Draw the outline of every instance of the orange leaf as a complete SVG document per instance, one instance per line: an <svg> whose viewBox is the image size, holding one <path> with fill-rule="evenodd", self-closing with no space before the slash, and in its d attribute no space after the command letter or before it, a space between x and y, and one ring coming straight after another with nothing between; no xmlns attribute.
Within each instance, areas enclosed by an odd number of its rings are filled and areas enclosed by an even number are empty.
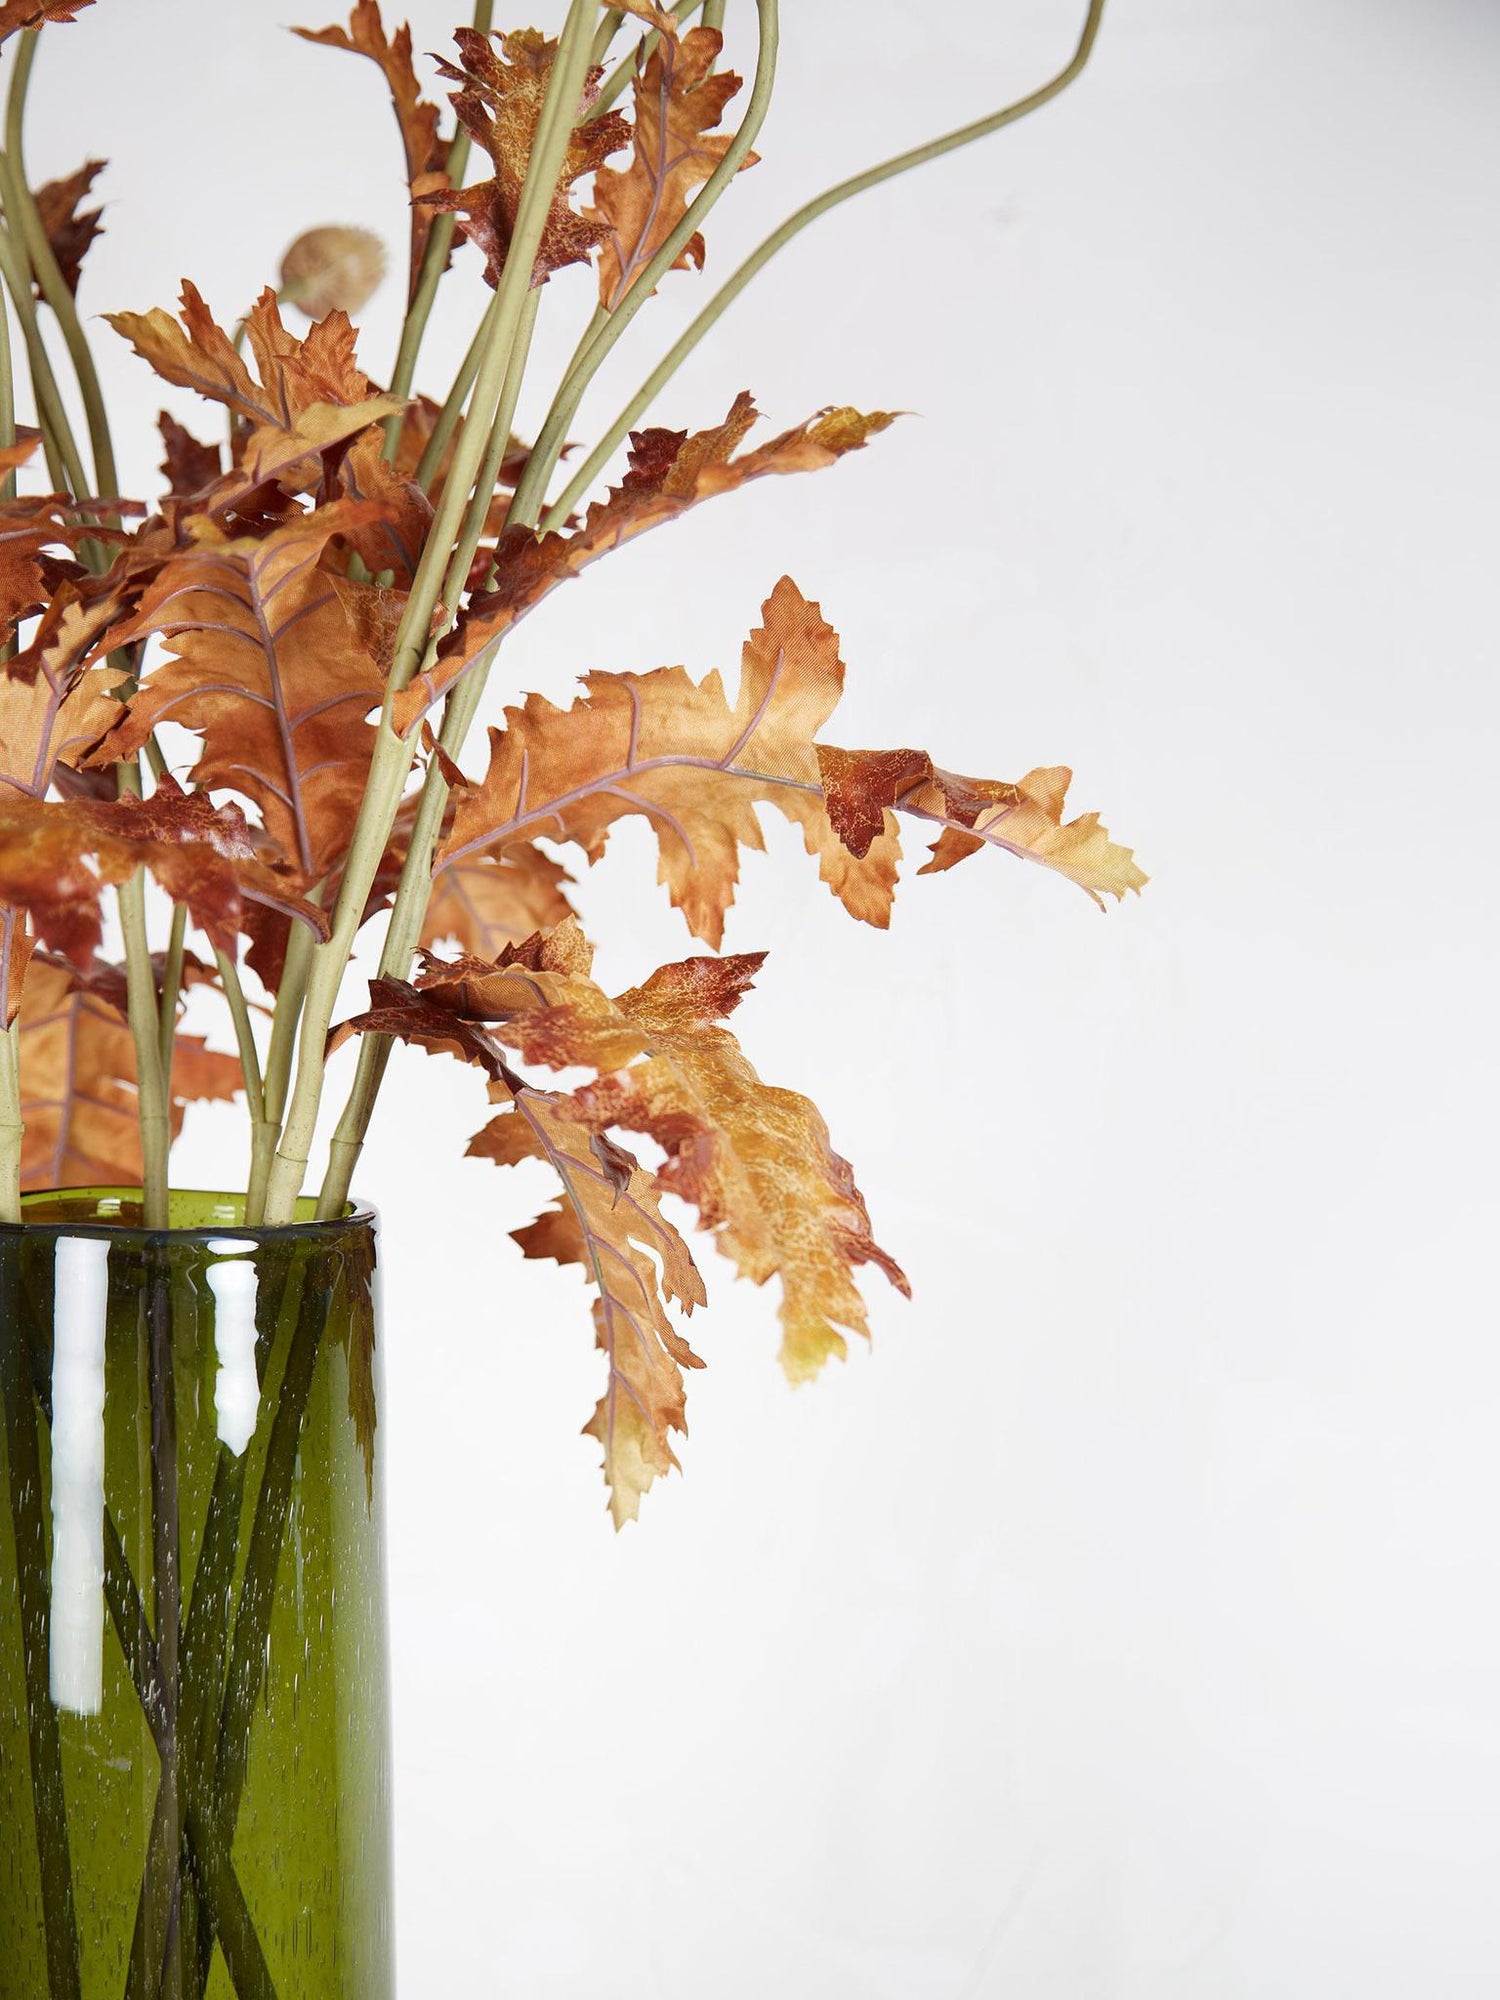
<svg viewBox="0 0 1500 2000"><path fill-rule="evenodd" d="M94 0L0 0L0 44L22 30L38 28L49 23L61 24L74 21L78 13Z"/></svg>
<svg viewBox="0 0 1500 2000"><path fill-rule="evenodd" d="M633 433L627 473L620 487L592 506L580 528L539 537L526 529L513 529L498 544L489 591L473 599L442 647L436 668L415 678L396 701L397 726L407 732L443 692L556 587L625 542L674 519L701 501L738 488L758 477L826 468L895 421L891 412L861 413L847 408L825 411L749 452L732 456L759 416L750 395L740 393L722 424L694 434L654 429Z"/></svg>
<svg viewBox="0 0 1500 2000"><path fill-rule="evenodd" d="M664 33L634 81L633 159L625 170L601 168L596 178L594 204L588 215L604 227L599 256L599 293L602 306L614 311L685 214L695 191L712 175L730 145L729 134L710 136L742 82L735 73L713 71L724 40L716 28L695 28L679 41L674 31ZM702 267L705 247L700 233L692 235L673 268ZM756 163L752 152L743 165Z"/></svg>
<svg viewBox="0 0 1500 2000"><path fill-rule="evenodd" d="M1072 774L1066 767L1038 768L1014 784L960 777L938 768L920 751L850 752L820 745L819 756L830 818L851 853L861 856L891 808L940 824L943 829L921 873L942 871L988 845L1056 870L1081 886L1101 908L1104 893L1121 899L1150 880L1135 863L1132 851L1111 841L1096 812L1063 824L1062 814Z"/></svg>
<svg viewBox="0 0 1500 2000"><path fill-rule="evenodd" d="M377 0L356 0L347 29L335 25L319 30L296 28L292 32L312 43L346 50L366 56L380 68L387 82L402 141L409 191L412 199L409 280L409 299L414 293L432 222L432 212L417 199L446 187L447 142L439 135L439 108L424 98L413 67L411 27L404 23L387 38Z"/></svg>
<svg viewBox="0 0 1500 2000"><path fill-rule="evenodd" d="M304 920L322 936L327 920L255 857L243 816L234 806L214 807L204 793L186 794L166 775L148 800L128 796L107 803L81 798L51 803L0 793L0 901L26 911L40 939L86 971L101 938L100 901L103 889L145 867L175 901L182 903L218 950L234 955L247 901L265 904Z"/></svg>
<svg viewBox="0 0 1500 2000"><path fill-rule="evenodd" d="M68 292L76 296L83 259L95 238L102 233L100 225L101 208L79 209L106 162L92 159L68 177L48 182L37 188L34 196L41 223ZM35 289L38 298L43 297L39 284Z"/></svg>
<svg viewBox="0 0 1500 2000"><path fill-rule="evenodd" d="M116 968L101 968L102 979L83 981L66 968L36 958L27 973L20 1017L20 1056L23 1120L22 1187L29 1190L85 1185L139 1185L142 1177L133 1039L116 995L124 982ZM175 1038L171 1085L171 1129L174 1137L182 1128L186 1100L230 1100L243 1085L238 1059L209 1050L200 1038L179 1033Z"/></svg>
<svg viewBox="0 0 1500 2000"><path fill-rule="evenodd" d="M421 933L421 943L431 946L454 940L466 954L494 961L505 947L564 922L573 914L562 887L571 880L565 870L528 841L516 841L500 848L481 848L457 861L438 865L433 876L432 889Z"/></svg>
<svg viewBox="0 0 1500 2000"><path fill-rule="evenodd" d="M462 230L486 257L485 281L497 287L509 251L536 131L558 46L533 29L500 35L498 54L490 37L471 27L456 31L460 65L440 61L441 73L461 86L451 99L459 117L493 163L493 178L461 190L439 191L422 197L432 208L457 212ZM603 234L604 224L587 219L573 206L569 195L576 181L594 172L629 139L627 122L615 111L588 119L602 71L590 69L534 265L532 284L544 282L550 273L571 263L586 261Z"/></svg>
<svg viewBox="0 0 1500 2000"><path fill-rule="evenodd" d="M401 407L398 398L370 394L371 384L354 361L354 333L344 312L331 312L300 340L283 327L272 290L265 290L247 317L246 334L260 373L257 381L227 334L215 323L195 285L183 282L181 323L160 307L145 314L122 312L104 316L164 380L189 388L229 409L248 428L236 439L237 491L291 474L310 459Z"/></svg>
<svg viewBox="0 0 1500 2000"><path fill-rule="evenodd" d="M580 1122L568 1100L524 1086L511 1089L501 1082L491 1092L511 1103L470 1142L468 1153L505 1165L531 1159L547 1162L563 1188L555 1207L513 1234L527 1256L581 1266L597 1293L593 1311L597 1344L608 1360L608 1385L584 1431L600 1442L615 1527L637 1517L641 1497L657 1476L678 1465L669 1434L686 1432L683 1368L704 1365L672 1326L665 1306L674 1301L688 1311L707 1300L702 1281L681 1234L661 1214L650 1177L630 1155Z"/></svg>
<svg viewBox="0 0 1500 2000"><path fill-rule="evenodd" d="M668 1155L657 1186L690 1202L740 1275L759 1285L774 1275L781 1285L782 1363L792 1381L806 1380L847 1348L841 1328L868 1335L867 1311L852 1278L857 1265L876 1264L904 1294L909 1289L901 1270L874 1241L866 1207L849 1166L831 1147L826 1125L810 1099L763 1083L720 1020L738 1006L765 954L696 959L662 967L642 986L609 1000L590 982L575 978L561 1004L517 1016L494 1032L527 1059L560 1068L583 1063L604 1073L572 1098L577 1117L594 1128L618 1127L648 1133ZM633 1042L646 1053L627 1067Z"/></svg>
<svg viewBox="0 0 1500 2000"><path fill-rule="evenodd" d="M763 846L756 805L769 802L798 824L824 879L855 916L886 924L895 882L895 838L881 839L859 860L844 848L826 817L813 737L839 700L843 677L836 636L787 578L764 606L765 625L745 643L739 696L731 706L717 673L696 685L675 666L644 675L590 674L585 697L564 712L536 695L508 713L505 731L491 730L491 763L483 783L462 799L439 859L449 863L535 835L576 842L596 861L614 822L626 814L644 815L658 838L661 877L694 933L717 946L737 880L739 848Z"/></svg>
<svg viewBox="0 0 1500 2000"><path fill-rule="evenodd" d="M106 635L111 648L157 633L168 641L172 657L149 673L93 761L110 761L136 753L165 718L201 732L204 746L193 773L202 788L227 788L251 799L300 884L307 887L339 861L347 848L376 736L366 716L381 700L383 680L318 558L331 537L365 527L381 515L373 503L340 501L293 518L260 539L227 537L199 518L196 543L167 560L130 618Z"/></svg>

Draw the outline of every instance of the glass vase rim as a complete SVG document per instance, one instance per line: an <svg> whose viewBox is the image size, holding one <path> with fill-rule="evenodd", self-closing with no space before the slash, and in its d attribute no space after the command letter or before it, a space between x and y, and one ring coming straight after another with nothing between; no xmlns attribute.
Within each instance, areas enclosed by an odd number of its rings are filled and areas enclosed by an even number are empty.
<svg viewBox="0 0 1500 2000"><path fill-rule="evenodd" d="M21 1196L22 1221L0 1223L0 1239L34 1239L45 1236L96 1236L117 1243L210 1243L226 1238L256 1243L329 1241L355 1230L376 1230L379 1216L373 1205L350 1199L339 1217L317 1218L315 1196L299 1198L297 1219L287 1224L251 1225L243 1221L245 1195L241 1192L173 1187L168 1202L210 1207L213 1212L188 1222L150 1228L138 1219L142 1196L140 1185L98 1185L30 1190ZM27 1219L27 1208L71 1205L75 1211Z"/></svg>

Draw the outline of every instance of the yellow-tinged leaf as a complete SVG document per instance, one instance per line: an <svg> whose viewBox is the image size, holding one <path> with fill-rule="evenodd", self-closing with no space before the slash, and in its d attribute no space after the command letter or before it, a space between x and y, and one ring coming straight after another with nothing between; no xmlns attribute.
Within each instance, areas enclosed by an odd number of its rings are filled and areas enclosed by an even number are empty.
<svg viewBox="0 0 1500 2000"><path fill-rule="evenodd" d="M567 1100L526 1087L513 1089L501 1083L491 1093L510 1102L470 1143L469 1153L506 1165L533 1158L549 1164L563 1188L555 1207L513 1234L527 1256L579 1265L598 1293L593 1307L597 1344L608 1360L607 1386L585 1430L601 1444L615 1527L637 1517L640 1499L656 1477L678 1465L669 1435L686 1433L683 1368L704 1365L670 1323L668 1301L690 1311L707 1297L685 1241L660 1212L650 1177L629 1154L580 1123Z"/></svg>
<svg viewBox="0 0 1500 2000"><path fill-rule="evenodd" d="M782 1364L793 1382L814 1376L829 1357L845 1355L844 1330L868 1335L867 1309L852 1279L855 1267L874 1263L903 1293L909 1290L902 1272L874 1240L866 1207L849 1166L832 1148L825 1122L806 1096L764 1084L721 1019L738 1004L765 955L697 959L661 967L644 985L610 1000L589 982L575 979L563 1003L515 1016L494 1031L525 1058L558 1068L584 1063L606 1073L572 1098L578 1116L597 1129L616 1127L648 1133L667 1153L657 1186L691 1203L739 1274L760 1285L775 1275L781 1283ZM646 1050L639 1060L628 1060L632 1036Z"/></svg>
<svg viewBox="0 0 1500 2000"><path fill-rule="evenodd" d="M843 842L855 856L865 852L872 835L894 808L944 827L921 873L939 872L989 845L1057 871L1082 887L1101 908L1103 894L1122 898L1150 880L1135 862L1132 851L1111 841L1096 812L1063 823L1062 815L1072 774L1066 767L1039 768L1015 783L961 777L936 767L924 752L906 749L887 752L851 752L819 745L819 756L829 815Z"/></svg>

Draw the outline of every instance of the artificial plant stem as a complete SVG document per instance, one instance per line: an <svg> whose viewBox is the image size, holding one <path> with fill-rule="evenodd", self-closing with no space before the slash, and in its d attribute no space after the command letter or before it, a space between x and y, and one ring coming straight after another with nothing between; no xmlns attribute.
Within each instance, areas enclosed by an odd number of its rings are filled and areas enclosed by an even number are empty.
<svg viewBox="0 0 1500 2000"><path fill-rule="evenodd" d="M136 1059L138 1082L138 1118L143 1168L143 1220L148 1229L168 1227L167 1181L170 1128L165 1082L160 1055L159 1021L146 926L145 873L141 868L118 887L118 904L125 945L128 1012Z"/></svg>
<svg viewBox="0 0 1500 2000"><path fill-rule="evenodd" d="M49 1688L50 1625L47 1540L43 1516L43 1489L30 1360L17 1299L0 1295L0 1396L3 1400L7 1458L7 1477L16 1563L14 1590L20 1618L31 1789L44 1925L49 2000L80 2000L81 1982L59 1727ZM0 1287L7 1291L20 1282L14 1259L8 1257L0 1269Z"/></svg>
<svg viewBox="0 0 1500 2000"><path fill-rule="evenodd" d="M0 244L0 264L20 322L49 472L55 486L79 498L86 496L90 487L39 326L31 285L29 261L12 225L19 204L14 188L15 177L9 160L0 155L0 192L3 196L7 226Z"/></svg>
<svg viewBox="0 0 1500 2000"><path fill-rule="evenodd" d="M391 393L404 399L410 396L419 352L441 279L446 271L457 220L451 211L437 215L429 232L417 278L402 326L390 387ZM461 184L470 151L470 134L460 121L449 149L446 164L447 181L455 187ZM395 463L404 421L404 411L397 411L386 421L383 455L387 462ZM492 15L492 0L475 0L472 25L479 33L489 33Z"/></svg>
<svg viewBox="0 0 1500 2000"><path fill-rule="evenodd" d="M321 1096L324 1057L331 1018L355 936L399 806L417 741L397 732L392 703L436 643L430 635L434 610L462 515L489 442L491 418L498 405L534 271L536 257L586 78L590 31L598 0L573 0L559 40L534 141L509 252L490 311L491 329L472 401L476 419L463 429L398 632L370 771L327 942L315 950L300 1033L296 1079L267 1190L266 1219L273 1224L290 1220L306 1170Z"/></svg>
<svg viewBox="0 0 1500 2000"><path fill-rule="evenodd" d="M439 758L433 757L427 768L380 959L381 976L407 976L431 890L431 868L450 791ZM510 435L529 355L541 293L533 288L523 305L522 317L484 460L445 585L445 600L456 601L486 523L491 498ZM342 1214L389 1054L388 1037L361 1037L354 1082L330 1144L330 1157L316 1212L321 1220ZM439 741L444 751L456 757L478 708L493 653L473 666L447 699Z"/></svg>
<svg viewBox="0 0 1500 2000"><path fill-rule="evenodd" d="M73 296L58 265L27 180L23 146L25 100L40 31L32 29L22 34L6 110L6 148L10 171L9 195L14 201L29 260L43 294L57 320L74 367L83 404L95 469L95 494L117 496L118 482L106 410L98 376Z"/></svg>
<svg viewBox="0 0 1500 2000"><path fill-rule="evenodd" d="M477 375L484 347L485 324L482 320L464 356L417 466L415 480L424 493L429 492L448 445L457 427Z"/></svg>
<svg viewBox="0 0 1500 2000"><path fill-rule="evenodd" d="M219 949L215 954L222 989L232 1019L246 1092L247 1106L253 1127L264 1121L264 1102L258 1050L242 985L235 960Z"/></svg>
<svg viewBox="0 0 1500 2000"><path fill-rule="evenodd" d="M1069 86L1085 68L1095 42L1104 8L1104 0L1091 0L1075 54L1057 75L1036 91L997 112L890 159L840 183L803 205L759 245L696 317L615 420L544 516L543 529L550 529L564 521L667 382L761 269L808 224L867 189L984 137L1042 107Z"/></svg>
<svg viewBox="0 0 1500 2000"><path fill-rule="evenodd" d="M138 869L118 887L117 896L125 949L128 1015L137 1066L137 1112L143 1167L143 1219L147 1228L168 1227L167 1173L170 1144L169 1106L160 1053L160 1025L146 920L145 869ZM119 791L140 794L139 763L130 758L116 766Z"/></svg>
<svg viewBox="0 0 1500 2000"><path fill-rule="evenodd" d="M14 1020L0 1032L0 1223L15 1224L21 1221L20 1189L24 1125L20 1087L20 1055L19 1022Z"/></svg>
<svg viewBox="0 0 1500 2000"><path fill-rule="evenodd" d="M264 1219L266 1192L295 1057L299 1024L306 994L314 944L313 935L305 924L291 925L281 979L279 983L264 1072L261 1118L253 1123L252 1158L245 1217L248 1226L258 1226Z"/></svg>
<svg viewBox="0 0 1500 2000"><path fill-rule="evenodd" d="M158 1004L159 1024L159 1049L164 1088L170 1101L171 1072L184 960L187 913L185 905L174 904Z"/></svg>
<svg viewBox="0 0 1500 2000"><path fill-rule="evenodd" d="M521 514L539 506L545 487L584 392L613 347L674 264L748 157L768 110L774 86L779 36L779 0L757 0L759 42L755 77L743 120L714 170L645 267L632 276L624 296L612 303L607 317L568 374L548 414L516 491Z"/></svg>
<svg viewBox="0 0 1500 2000"><path fill-rule="evenodd" d="M660 39L659 31L651 29L644 34L634 51L627 55L603 84L587 116L591 120L611 109L635 74L638 63L643 63ZM596 64L603 62L624 17L624 10L611 8L595 39L593 59ZM703 5L703 0L680 0L670 9L680 23L685 22ZM705 8L704 20L709 19Z"/></svg>
<svg viewBox="0 0 1500 2000"><path fill-rule="evenodd" d="M403 978L408 974L432 889L432 864L450 789L436 756L429 763L382 952L381 975ZM319 1197L317 1213L320 1219L334 1218L343 1213L390 1053L390 1037L367 1035L360 1038L354 1079L330 1144L329 1163ZM447 701L439 741L447 754L457 755L483 695L490 660L477 663L452 690Z"/></svg>

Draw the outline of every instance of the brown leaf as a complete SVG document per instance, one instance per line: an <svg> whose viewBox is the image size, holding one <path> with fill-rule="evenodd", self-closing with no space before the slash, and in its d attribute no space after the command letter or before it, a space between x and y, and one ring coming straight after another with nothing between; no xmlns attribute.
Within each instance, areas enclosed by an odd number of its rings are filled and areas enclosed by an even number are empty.
<svg viewBox="0 0 1500 2000"><path fill-rule="evenodd" d="M94 239L102 233L100 225L101 208L81 209L80 204L87 198L94 180L107 163L92 159L68 177L46 183L35 190L35 200L41 224L69 293L76 296L83 260ZM35 286L37 298L44 296L39 285Z"/></svg>
<svg viewBox="0 0 1500 2000"><path fill-rule="evenodd" d="M626 477L603 501L594 504L578 529L539 536L519 527L503 537L496 552L490 590L472 600L441 648L437 666L414 679L395 704L398 727L408 731L456 679L562 582L576 576L597 559L640 534L667 523L700 502L762 477L825 468L895 421L891 412L862 413L847 409L825 411L738 458L733 455L758 417L751 397L741 393L722 424L694 434L654 429L633 433Z"/></svg>
<svg viewBox="0 0 1500 2000"><path fill-rule="evenodd" d="M552 1166L563 1188L555 1207L513 1234L527 1256L580 1265L598 1293L594 1306L596 1343L608 1359L608 1385L584 1431L603 1447L604 1470L615 1528L638 1516L640 1498L656 1477L679 1464L670 1444L671 1432L686 1433L683 1368L704 1365L672 1326L665 1305L673 1301L689 1312L707 1296L683 1238L661 1214L650 1177L631 1156L579 1123L568 1100L526 1087L493 1085L491 1095L511 1101L470 1143L468 1153L503 1165L536 1158Z"/></svg>
<svg viewBox="0 0 1500 2000"><path fill-rule="evenodd" d="M728 102L740 89L742 79L730 72L713 72L724 39L717 29L698 27L678 40L674 25L664 33L634 81L633 158L625 170L601 168L596 177L594 206L587 214L603 228L599 259L600 303L613 311L684 216L697 189L710 177L730 145L730 135L712 135ZM673 268L702 267L705 252L701 233L692 235ZM752 152L743 165L756 163Z"/></svg>
<svg viewBox="0 0 1500 2000"><path fill-rule="evenodd" d="M219 480L223 470L221 449L218 445L200 442L168 412L162 410L157 418L165 452L161 469L170 494L178 496L196 495Z"/></svg>
<svg viewBox="0 0 1500 2000"><path fill-rule="evenodd" d="M354 361L354 334L345 313L331 312L300 340L283 327L272 290L264 291L246 319L246 335L260 373L257 381L227 334L215 323L195 285L183 282L181 323L160 307L145 314L115 313L104 316L164 380L189 388L229 409L245 426L236 440L237 493L305 469L309 460L401 407L399 398L371 394L371 384Z"/></svg>
<svg viewBox="0 0 1500 2000"><path fill-rule="evenodd" d="M943 829L921 873L941 871L989 845L1055 870L1081 886L1102 909L1105 893L1122 900L1128 891L1139 891L1149 879L1136 865L1132 851L1112 842L1095 812L1063 824L1062 814L1072 774L1066 767L1038 768L1014 784L961 777L938 768L920 751L849 752L820 745L819 756L830 818L844 843L855 856L864 853L873 831L893 808L940 824Z"/></svg>
<svg viewBox="0 0 1500 2000"><path fill-rule="evenodd" d="M115 995L124 982L118 968L99 968L106 978L86 982L64 967L36 958L27 973L20 1023L23 1138L22 1187L29 1190L85 1185L139 1185L142 1177L133 1040ZM178 1034L175 1040L171 1085L171 1129L174 1137L182 1128L186 1100L231 1100L243 1085L238 1059L208 1049L199 1037Z"/></svg>
<svg viewBox="0 0 1500 2000"><path fill-rule="evenodd" d="M377 0L356 0L347 29L335 25L317 31L297 27L293 32L309 42L362 54L374 62L386 79L403 146L407 181L412 202L408 298L413 297L433 218L431 208L417 199L446 188L447 141L439 135L439 108L424 98L413 67L411 27L404 23L387 38Z"/></svg>
<svg viewBox="0 0 1500 2000"><path fill-rule="evenodd" d="M505 1069L504 1053L484 1026L459 1014L440 997L424 994L408 982L390 976L379 976L369 981L370 1007L336 1026L329 1035L326 1052L330 1056L357 1034L388 1035L435 1053L450 1053L483 1069L492 1079L500 1077Z"/></svg>
<svg viewBox="0 0 1500 2000"><path fill-rule="evenodd" d="M300 918L324 936L327 920L257 858L238 808L213 806L205 794L185 794L168 775L148 800L127 796L108 803L80 798L51 803L0 792L0 901L26 911L40 940L86 971L101 938L100 901L104 886L121 883L143 866L207 934L216 948L234 955L247 901L265 904Z"/></svg>
<svg viewBox="0 0 1500 2000"><path fill-rule="evenodd" d="M592 674L586 678L587 695L564 712L535 694L507 713L505 731L491 730L491 763L483 783L461 800L439 858L447 864L533 836L578 842L592 862L602 853L609 829L622 816L637 812L650 822L660 849L660 875L695 934L717 946L737 879L739 848L763 846L756 805L769 802L798 824L823 878L854 915L877 924L887 923L895 879L896 841L885 836L858 860L845 849L827 819L813 738L840 698L843 676L836 636L787 578L764 606L765 625L746 642L739 694L732 707L716 672L696 686L679 667L641 675Z"/></svg>
<svg viewBox="0 0 1500 2000"><path fill-rule="evenodd" d="M495 960L504 948L566 921L573 913L562 887L573 878L529 841L517 841L498 848L480 848L460 860L437 866L420 939L428 947L452 940L468 955Z"/></svg>
<svg viewBox="0 0 1500 2000"><path fill-rule="evenodd" d="M0 0L0 44L22 30L36 28L52 23L58 24L73 22L84 7L93 4L93 0Z"/></svg>
<svg viewBox="0 0 1500 2000"><path fill-rule="evenodd" d="M874 1263L905 1294L905 1276L873 1239L869 1215L848 1163L832 1150L826 1125L814 1104L798 1093L765 1085L721 1022L740 1002L765 954L695 959L662 967L643 985L610 1000L593 983L574 979L563 1003L515 1017L495 1032L527 1061L595 1067L602 1076L573 1097L576 1116L594 1128L618 1127L650 1134L668 1155L656 1185L692 1204L740 1275L759 1285L774 1275L781 1285L782 1363L792 1381L808 1380L832 1356L847 1351L841 1328L868 1335L867 1311L852 1278L856 1266Z"/></svg>
<svg viewBox="0 0 1500 2000"><path fill-rule="evenodd" d="M379 511L369 503L341 501L295 517L262 538L228 538L201 521L197 543L167 560L132 616L106 637L111 648L159 633L173 656L150 672L95 758L100 762L135 754L164 718L201 732L204 745L193 774L202 789L227 788L253 800L300 886L309 886L342 859L351 835L376 735L366 716L381 701L382 679L318 558L331 537L367 526Z"/></svg>
<svg viewBox="0 0 1500 2000"><path fill-rule="evenodd" d="M493 178L461 190L438 191L422 198L431 208L458 213L462 230L486 257L485 281L497 287L509 251L536 132L558 44L529 29L500 35L498 53L490 36L470 27L456 31L459 65L440 61L440 73L461 86L451 99L461 121L491 159ZM604 224L588 219L571 204L571 189L629 140L627 121L613 111L589 120L602 71L595 67L589 73L533 267L534 286L567 264L586 261L604 234Z"/></svg>
<svg viewBox="0 0 1500 2000"><path fill-rule="evenodd" d="M341 462L339 477L343 492L351 500L367 503L369 514L353 520L340 536L341 546L358 554L368 572L405 591L414 579L433 516L433 505L419 487L384 461L381 433L371 428L358 439Z"/></svg>

